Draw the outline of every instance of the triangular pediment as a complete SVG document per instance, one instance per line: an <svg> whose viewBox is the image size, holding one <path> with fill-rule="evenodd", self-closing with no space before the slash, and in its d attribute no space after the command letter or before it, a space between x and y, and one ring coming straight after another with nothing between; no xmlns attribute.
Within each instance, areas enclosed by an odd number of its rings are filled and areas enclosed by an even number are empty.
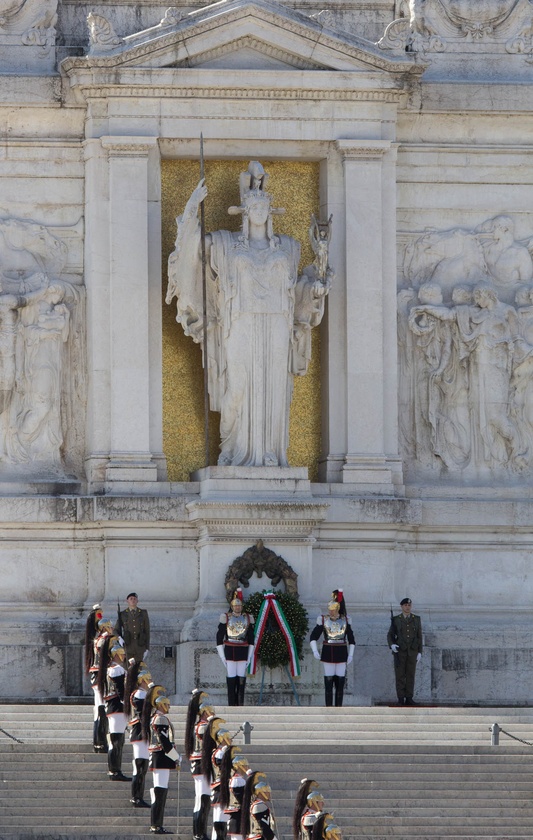
<svg viewBox="0 0 533 840"><path fill-rule="evenodd" d="M340 32L324 25L320 18L314 19L271 0L223 0L214 4L186 14L171 8L159 25L124 38L112 37L114 33L105 32L99 37L97 27L93 27L89 54L83 59L67 59L62 66L67 71L83 62L92 67L125 68L196 68L234 70L281 70L285 69L399 73L404 74L416 69L411 56L392 58L370 41Z"/></svg>

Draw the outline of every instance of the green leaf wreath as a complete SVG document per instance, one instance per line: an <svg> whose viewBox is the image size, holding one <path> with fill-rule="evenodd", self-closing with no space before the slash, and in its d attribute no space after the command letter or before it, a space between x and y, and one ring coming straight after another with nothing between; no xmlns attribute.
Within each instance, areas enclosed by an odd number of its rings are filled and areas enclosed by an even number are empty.
<svg viewBox="0 0 533 840"><path fill-rule="evenodd" d="M303 660L303 643L308 631L308 614L297 597L286 592L274 590L276 598L282 608L294 638L299 659ZM271 668L283 667L288 665L290 661L289 654L284 636L278 626L272 623L265 631L258 653L258 657L262 667ZM249 613L256 620L264 599L264 592L273 590L265 590L253 594L244 602L243 611Z"/></svg>

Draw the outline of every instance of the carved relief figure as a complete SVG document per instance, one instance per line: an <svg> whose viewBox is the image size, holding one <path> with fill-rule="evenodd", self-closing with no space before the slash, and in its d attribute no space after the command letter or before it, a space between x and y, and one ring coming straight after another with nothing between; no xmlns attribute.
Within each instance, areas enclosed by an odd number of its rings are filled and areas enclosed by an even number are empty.
<svg viewBox="0 0 533 840"><path fill-rule="evenodd" d="M73 414L72 406L76 389L76 362L82 367L69 339L74 316L76 346L80 337L78 306L82 292L71 284L57 279L66 261L66 247L41 225L26 220L2 219L0 226L0 466L16 472L19 467L32 474L61 473L65 435ZM66 363L72 361L73 371Z"/></svg>
<svg viewBox="0 0 533 840"><path fill-rule="evenodd" d="M329 268L321 279L314 264L298 276L300 244L290 237L274 235L272 217L281 211L273 209L271 196L266 190L268 176L260 163L254 160L240 179L241 206L228 209L229 214L242 214L242 229L240 233L217 231L205 237L208 269L207 332L207 361L211 409L221 413L219 464L243 466L287 466L289 412L294 375L302 375L307 371L310 355L310 328L320 323L332 275ZM169 259L168 303L177 298L177 320L197 343L203 340L200 225L197 216L199 206L207 194L207 188L201 180L177 221L176 247Z"/></svg>
<svg viewBox="0 0 533 840"><path fill-rule="evenodd" d="M424 234L408 247L404 264L407 280L416 285L425 275L426 281L418 289L418 302L414 300L414 288L399 291L398 302L400 368L400 412L405 412L408 394L411 401L411 420L400 417L401 441L404 455L417 470L469 471L474 475L490 473L517 480L526 466L533 466L533 283L533 260L527 242L516 241L513 219L502 215L486 221L473 231L458 230ZM482 273L486 280L474 286L456 279L477 277Z"/></svg>

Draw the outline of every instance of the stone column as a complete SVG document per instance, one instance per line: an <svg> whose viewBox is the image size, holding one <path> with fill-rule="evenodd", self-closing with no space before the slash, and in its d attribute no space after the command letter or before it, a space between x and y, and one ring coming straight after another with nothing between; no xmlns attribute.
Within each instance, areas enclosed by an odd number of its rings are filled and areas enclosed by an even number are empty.
<svg viewBox="0 0 533 840"><path fill-rule="evenodd" d="M153 221L150 202L150 162L157 153L157 139L153 137L126 137L120 136L91 141L89 159L94 172L100 179L99 189L89 186L88 225L93 225L93 232L101 227L102 237L92 237L89 250L97 253L89 257L89 267L94 270L94 283L100 282L100 293L106 286L105 305L98 308L96 288L91 312L92 328L89 343L92 357L90 365L92 382L91 395L94 402L89 415L96 428L100 409L104 412L106 425L96 433L94 428L89 437L96 448L105 447L105 468L100 472L107 490L146 491L148 482L157 482L157 464L153 456L153 443L160 451L158 436L153 433L154 420L151 406L154 352L151 343L154 314L154 298L150 275L154 274L153 242ZM107 167L101 154L91 148L96 142L107 156ZM98 209L104 212L98 221Z"/></svg>
<svg viewBox="0 0 533 840"><path fill-rule="evenodd" d="M402 481L397 449L397 423L396 322L394 318L396 293L395 189L394 166L395 149L388 140L338 140L335 144L343 159L345 204L346 342L346 451L342 473L343 482L357 485L363 491L393 495L402 491Z"/></svg>

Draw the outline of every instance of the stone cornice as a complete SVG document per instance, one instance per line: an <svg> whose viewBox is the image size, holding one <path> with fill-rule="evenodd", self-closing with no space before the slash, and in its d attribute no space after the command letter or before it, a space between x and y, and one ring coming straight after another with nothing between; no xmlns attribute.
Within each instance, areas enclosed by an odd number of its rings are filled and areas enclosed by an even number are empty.
<svg viewBox="0 0 533 840"><path fill-rule="evenodd" d="M393 144L389 141L376 139L363 140L347 139L340 139L335 142L335 146L342 156L343 160L352 160L356 159L373 160L379 160L392 148Z"/></svg>
<svg viewBox="0 0 533 840"><path fill-rule="evenodd" d="M159 140L155 137L125 136L104 136L100 138L101 145L108 153L109 157L146 157L153 148L157 146Z"/></svg>
<svg viewBox="0 0 533 840"><path fill-rule="evenodd" d="M378 89L340 89L326 88L319 90L315 88L267 87L192 86L159 85L153 86L129 84L121 85L92 84L80 80L79 88L86 99L133 98L201 99L233 99L299 101L355 101L393 103L399 102L403 92L397 89L382 90ZM203 114L202 119L209 119L209 114Z"/></svg>

